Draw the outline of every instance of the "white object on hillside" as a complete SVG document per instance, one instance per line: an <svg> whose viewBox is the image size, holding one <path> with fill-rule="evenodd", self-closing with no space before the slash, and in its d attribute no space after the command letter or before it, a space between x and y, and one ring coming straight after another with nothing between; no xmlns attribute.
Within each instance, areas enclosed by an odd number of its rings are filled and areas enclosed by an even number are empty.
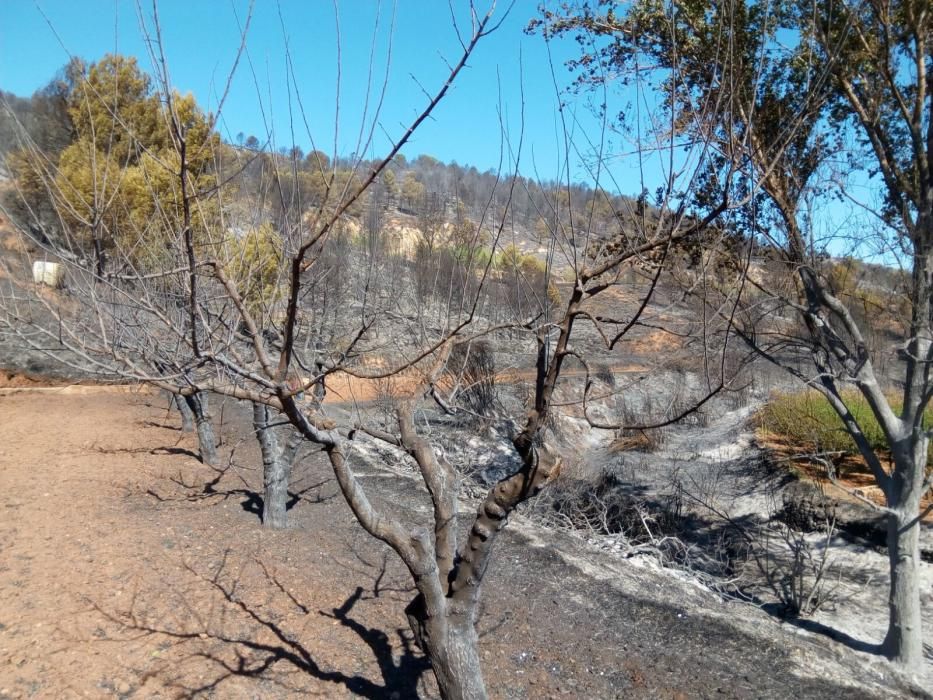
<svg viewBox="0 0 933 700"><path fill-rule="evenodd" d="M63 279L63 267L58 263L42 261L35 261L33 264L33 276L35 284L45 284L53 288L57 288L61 286Z"/></svg>

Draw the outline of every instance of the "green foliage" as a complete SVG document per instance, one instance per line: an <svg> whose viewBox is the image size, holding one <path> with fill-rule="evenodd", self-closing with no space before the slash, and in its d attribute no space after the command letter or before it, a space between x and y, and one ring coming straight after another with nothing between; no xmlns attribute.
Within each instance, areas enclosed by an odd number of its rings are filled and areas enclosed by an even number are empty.
<svg viewBox="0 0 933 700"><path fill-rule="evenodd" d="M212 118L201 111L192 95L171 94L171 99L152 90L150 78L139 69L135 59L110 54L88 67L74 61L68 68L67 112L74 129L74 140L58 155L57 170L42 161L46 156L34 152L13 154L11 164L25 201L52 194L55 207L77 243L90 249L95 241L103 251L120 249L120 258L146 269L163 264L171 254L170 248L184 230L184 199L180 184L181 163L180 142L171 127L164 103L170 102L185 137L185 168L192 229L199 244L208 243L209 233L219 214L217 196L199 196L199 192L212 192L215 182L213 162L221 143L212 126ZM54 178L41 176L45 172L54 172Z"/></svg>
<svg viewBox="0 0 933 700"><path fill-rule="evenodd" d="M399 189L396 176L394 172L388 168L382 173L382 182L388 194L393 197L397 195Z"/></svg>
<svg viewBox="0 0 933 700"><path fill-rule="evenodd" d="M34 216L42 220L51 220L54 213L51 209L48 195L47 180L47 165L29 151L19 149L6 154L5 163L16 183L16 189L7 193L3 200L5 205L16 217L27 220Z"/></svg>
<svg viewBox="0 0 933 700"><path fill-rule="evenodd" d="M360 178L351 171L346 169L332 170L328 168L326 156L313 151L305 162L306 167L297 172L297 189L295 183L295 177L290 168L280 168L279 178L284 200L297 212L299 205L302 212L318 210L330 214L358 190L361 184ZM361 197L348 208L347 213L353 216L362 215L365 198ZM275 155L264 154L264 158L271 160Z"/></svg>
<svg viewBox="0 0 933 700"><path fill-rule="evenodd" d="M425 193L425 186L419 182L413 173L409 172L405 176L401 184L400 192L402 197L407 203L409 207L413 207L419 203L424 197Z"/></svg>
<svg viewBox="0 0 933 700"><path fill-rule="evenodd" d="M515 245L508 245L500 252L495 261L495 266L508 278L520 278L527 285L536 290L542 289L547 281L546 291L548 300L553 304L560 304L560 294L549 274L545 262L532 255L523 254Z"/></svg>
<svg viewBox="0 0 933 700"><path fill-rule="evenodd" d="M81 242L89 240L95 230L117 231L129 229L128 213L127 208L117 204L116 194L123 182L123 175L120 164L113 158L97 150L91 141L83 139L70 145L61 154L56 180L56 189L60 199L60 210L64 219L77 231Z"/></svg>
<svg viewBox="0 0 933 700"><path fill-rule="evenodd" d="M503 248L498 255L496 261L496 266L503 271L513 271L519 269L525 256L516 245L511 244Z"/></svg>
<svg viewBox="0 0 933 700"><path fill-rule="evenodd" d="M450 251L454 258L458 262L463 265L471 266L478 269L486 267L490 262L493 256L492 252L488 248L482 247L474 247L462 245L450 247Z"/></svg>
<svg viewBox="0 0 933 700"><path fill-rule="evenodd" d="M283 258L282 242L270 224L264 223L227 245L225 272L235 285L247 308L256 320L260 320L264 314L273 304L281 299L284 293L281 277L281 270Z"/></svg>
<svg viewBox="0 0 933 700"><path fill-rule="evenodd" d="M62 151L55 183L59 210L63 220L69 224L79 244L89 246L94 236L98 236L105 249L118 248L127 259L149 267L163 261L167 249L183 229L183 204L176 173L181 169L179 154L172 150L143 154L136 164L123 166L110 154L96 149L88 139L80 139ZM218 213L218 202L214 199L202 199L191 208L191 222L196 240L204 244ZM210 186L213 180L211 175L192 176L192 186L199 189Z"/></svg>
<svg viewBox="0 0 933 700"><path fill-rule="evenodd" d="M89 140L100 150L106 150L118 164L137 161L139 154L139 146L161 149L167 146L167 133L163 122L158 98L153 92L150 79L139 67L135 58L109 54L87 68L82 79L78 80L69 98L69 113L79 138Z"/></svg>
<svg viewBox="0 0 933 700"><path fill-rule="evenodd" d="M195 178L207 175L212 170L215 154L219 151L220 143L219 135L213 130L213 117L204 113L198 105L193 95L189 93L183 95L173 92L172 105L180 123L183 127L186 149L186 163L189 174ZM164 147L163 151L175 152L166 133L165 137L156 135L152 144L145 144L147 148L154 149L165 140L170 144Z"/></svg>
<svg viewBox="0 0 933 700"><path fill-rule="evenodd" d="M775 395L758 414L758 423L761 428L785 438L792 444L818 451L841 452L854 455L859 454L855 444L838 415L825 397L817 391ZM843 395L844 403L855 418L873 449L882 453L889 451L889 444L868 403L860 393L852 391ZM933 406L929 406L924 415L924 426L928 429L933 427ZM892 395L888 400L896 413L901 410L900 402ZM933 464L933 453L928 457L928 464Z"/></svg>
<svg viewBox="0 0 933 700"><path fill-rule="evenodd" d="M592 3L560 5L556 11L547 10L529 27L548 36L572 36L580 42L582 55L568 63L581 90L603 87L606 81L643 80L645 61L653 65L651 72L669 119L676 130L719 145L724 153L730 152L738 133L747 134L768 170L763 186L793 202L804 189L812 185L811 177L836 144L822 128L819 114L833 86L821 76L825 66L813 60L812 46L806 41L789 45L777 35L782 28L804 28L809 20L804 5L793 0L770 2L714 3L693 1L641 0L621 5L601 0ZM700 210L714 207L723 197L722 171L729 166L726 157L711 157L689 197ZM622 129L633 125L625 113L619 115Z"/></svg>

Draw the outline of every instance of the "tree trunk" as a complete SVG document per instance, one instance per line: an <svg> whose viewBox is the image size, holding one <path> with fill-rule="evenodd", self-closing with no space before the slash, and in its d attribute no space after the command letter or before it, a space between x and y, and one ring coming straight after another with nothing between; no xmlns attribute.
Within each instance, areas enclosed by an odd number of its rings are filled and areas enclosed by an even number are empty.
<svg viewBox="0 0 933 700"><path fill-rule="evenodd" d="M552 479L559 475L562 464L559 455L544 445L535 447L530 436L534 431L527 424L525 429L513 442L524 463L520 471L498 482L480 506L468 538L461 548L455 565L449 570L451 560L440 556L434 561L406 561L415 577L419 594L405 610L417 643L430 659L443 700L483 700L487 698L480 662L475 622L483 578L498 534L505 525L509 514L522 502L534 496ZM405 424L401 410L398 415L402 443L421 465L429 460L419 455L421 450L410 434L414 427ZM425 481L433 495L440 489L425 475ZM435 534L435 552L438 556L439 535ZM432 469L421 467L424 474L430 473Z"/></svg>
<svg viewBox="0 0 933 700"><path fill-rule="evenodd" d="M920 560L919 541L920 525L919 520L921 489L927 456L926 439L921 440L911 454L895 455L896 466L887 503L894 512L887 515L887 539L890 573L889 606L889 625L882 647L882 653L910 673L919 671L923 662L923 649L919 574Z"/></svg>
<svg viewBox="0 0 933 700"><path fill-rule="evenodd" d="M194 417L198 435L200 456L203 463L214 466L218 465L218 459L213 428L208 410L208 397L206 392L200 391L184 397L186 403Z"/></svg>
<svg viewBox="0 0 933 700"><path fill-rule="evenodd" d="M444 646L431 651L429 655L441 695L444 700L486 700L487 696L481 668L478 647L478 636L472 622L458 623L448 620Z"/></svg>
<svg viewBox="0 0 933 700"><path fill-rule="evenodd" d="M182 423L182 432L194 432L194 421L192 412L182 395L172 394L172 401L176 407L181 417Z"/></svg>
<svg viewBox="0 0 933 700"><path fill-rule="evenodd" d="M481 668L478 646L478 638L473 621L473 615L449 615L440 614L430 618L427 614L423 596L419 594L405 610L417 642L430 661L443 700L487 700L487 695ZM449 610L450 600L446 598L441 607Z"/></svg>
<svg viewBox="0 0 933 700"><path fill-rule="evenodd" d="M288 487L291 464L291 459L285 446L281 443L274 427L270 426L270 411L268 406L253 402L253 425L262 452L264 488L262 522L264 526L279 529L287 528L287 513Z"/></svg>

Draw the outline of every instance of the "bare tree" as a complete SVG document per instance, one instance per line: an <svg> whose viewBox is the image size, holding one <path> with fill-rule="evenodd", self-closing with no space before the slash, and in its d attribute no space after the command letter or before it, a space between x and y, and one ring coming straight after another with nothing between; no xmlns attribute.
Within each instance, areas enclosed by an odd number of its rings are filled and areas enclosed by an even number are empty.
<svg viewBox="0 0 933 700"><path fill-rule="evenodd" d="M741 315L747 322L738 331L751 348L823 394L838 414L884 496L890 566L889 624L881 649L885 655L913 672L920 668L923 652L919 579L921 500L933 484L928 465L930 434L923 417L933 395L930 367L933 356L933 159L933 99L931 95L933 15L927 3L869 0L836 3L802 0L798 2L719 4L698 15L694 7L678 2L649 2L628 13L606 13L601 3L585 4L565 14L547 16L549 32L579 32L611 41L611 50L595 49L577 64L581 84L604 84L606 75L623 65L637 68L648 63L676 69L679 80L667 83L672 124L688 137L710 139L717 149L701 193L722 197L722 172L739 169L743 176L732 184L752 198L725 223L761 245L759 249L784 275L750 275L749 282L755 289ZM896 324L901 365L889 378L880 374L869 352L873 321L884 311L860 315L853 298L844 296L834 275L831 255L845 248L858 257L876 256L901 267L906 315ZM839 225L822 219L831 208L825 193L832 190L862 213L856 231L845 230L831 243L824 230ZM845 387L852 387L866 400L885 437L890 451L874 447L844 398ZM844 170L878 175L871 182L882 202L864 202L852 194ZM707 100L724 98L730 108L711 112L701 109ZM796 39L786 46L776 32L789 26ZM810 369L799 361L802 352L809 357Z"/></svg>
<svg viewBox="0 0 933 700"><path fill-rule="evenodd" d="M280 524L291 449L272 427L283 419L327 456L344 498L364 530L391 547L408 568L418 593L406 610L413 632L431 662L443 698L486 698L476 630L482 587L497 538L516 509L557 477L564 459L551 438L563 407L576 405L595 427L613 427L592 417L592 356L613 353L646 316L669 252L710 230L711 224L734 206L729 187L702 217L689 214L683 192L696 188L698 167L706 164L711 151L703 139L689 146L686 162L666 170L656 216L616 211L612 230L596 229L595 202L616 202L600 183L612 176L604 171L605 143L574 142L569 124L562 122L566 154L588 150L597 194L586 211L574 208L570 167L563 172L558 195L545 203L539 218L553 222L543 265L516 271L526 291L521 312L494 323L485 313L494 255L502 241L511 202L523 179L501 176L476 221L471 221L457 255L457 275L451 275L431 314L410 314L411 303L419 294L418 273L374 274L372 247L334 257L328 251L405 143L442 100L479 43L497 27L491 9L483 15L470 6L468 29L454 21L462 49L444 81L382 159L370 165L352 157L338 174L337 137L328 170L319 158L323 187L313 205L277 206L270 235L256 238L256 257L230 255L246 239L223 192L244 169L239 157L213 137L193 128L189 107L172 91L157 13L140 17L160 85L159 118L164 127L166 149L152 155L154 171L171 181L170 194L160 195L157 176L142 174L154 210L166 223L158 251L140 256L152 232L136 219L69 217L65 187L51 165L46 178L49 195L59 206L64 240L74 242L75 256L52 248L73 276L68 289L77 304L68 311L29 297L49 313L39 318L17 313L20 297L4 299L9 327L26 337L34 326L85 362L178 394L200 406L209 392L250 402L268 470L265 484L269 523ZM514 449L515 467L482 498L464 534L456 518L461 477L415 421L431 405L443 413L470 412L472 380L464 381L464 361L450 356L507 330L515 332L531 358L534 387L527 405L515 412L491 411ZM354 468L354 447L374 440L415 462L433 506L427 526L375 505ZM340 378L351 384L395 378L402 386L392 420L377 424L364 409L346 415L298 398ZM723 295L718 316L724 318L718 347L707 341L716 334L706 327L698 352L706 367L707 390L671 422L688 413L729 383L720 356L742 288L741 279ZM632 308L608 315L601 305L633 266L650 271ZM316 305L320 280L336 276L349 279L345 304L331 315ZM655 130L650 147L638 142L637 157L659 151L672 153L681 146ZM115 107L104 111L114 130L139 148L141 143ZM269 279L251 262L243 275L236 260L262 260L267 243L275 252ZM355 153L368 152L378 123L377 115L361 127ZM514 171L522 150L521 137L502 146ZM379 104L387 84L370 72L366 84ZM569 281L564 295L550 292L558 264ZM271 158L272 180L280 179L286 162ZM127 177L91 166L93 178ZM90 227L93 260L81 263ZM120 201L120 184L104 191L107 200ZM571 363L583 369L582 382L565 372ZM257 285L284 293L254 293ZM723 107L714 100L705 108L712 112ZM95 225L115 225L113 235Z"/></svg>

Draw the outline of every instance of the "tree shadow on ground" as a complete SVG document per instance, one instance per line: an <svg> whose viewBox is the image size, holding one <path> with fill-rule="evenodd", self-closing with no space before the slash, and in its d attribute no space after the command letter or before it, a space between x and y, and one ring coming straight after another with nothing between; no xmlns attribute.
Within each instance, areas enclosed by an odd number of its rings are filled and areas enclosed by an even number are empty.
<svg viewBox="0 0 933 700"><path fill-rule="evenodd" d="M354 592L339 608L334 608L332 613L320 612L321 615L337 620L340 624L354 632L371 650L378 664L386 692L400 698L418 698L418 683L422 674L430 668L430 662L418 651L412 637L400 629L395 631L403 652L397 663L394 659L389 635L380 629L367 627L348 615L362 597L365 590L359 585Z"/></svg>
<svg viewBox="0 0 933 700"><path fill-rule="evenodd" d="M161 455L181 455L193 458L200 461L201 459L199 454L189 449L178 447L176 442L176 445L168 447L163 446L159 447L118 447L114 448L95 445L90 448L99 453L111 455L118 454L138 454Z"/></svg>
<svg viewBox="0 0 933 700"><path fill-rule="evenodd" d="M351 616L352 609L364 596L364 587L357 587L342 605L329 611L319 610L318 615L335 620L358 636L372 652L382 678L382 684L358 674L349 674L323 667L299 638L287 629L287 616L281 615L281 608L270 608L268 595L258 602L251 601L241 585L242 569L235 576L228 565L231 550L226 550L212 573L202 572L187 563L183 564L202 594L208 594L210 606L190 600L190 591L178 591L180 608L184 613L177 629L163 619L153 623L151 612L137 594L133 594L127 612L111 613L91 601L92 607L110 622L119 626L121 639L107 634L106 641L134 641L148 637L159 641L160 653L186 652L157 669L139 673L143 680L156 676L183 697L211 696L226 682L236 678L250 678L280 686L291 692L309 692L304 683L288 683L288 677L296 672L326 683L338 685L363 698L417 698L419 681L431 664L417 650L412 637L396 629L401 655L396 662L389 635L379 629L366 626ZM311 607L301 602L264 562L256 558L264 583L260 590L275 591L280 603L287 601L304 616L313 614ZM197 683L186 677L186 664L195 663ZM218 602L224 607L220 615L204 616L205 606L213 610Z"/></svg>
<svg viewBox="0 0 933 700"><path fill-rule="evenodd" d="M809 570L803 572L795 571L791 552L782 553L762 549L764 542L759 535L754 534L761 524L753 513L733 518L711 518L695 517L689 520L691 527L688 534L680 535L691 544L712 552L717 547L722 549L722 558L730 563L724 570L708 569L698 564L697 569L724 581L733 576L736 586L720 588L721 595L752 604L783 623L830 638L856 651L874 654L881 654L881 644L867 642L801 614L793 605L805 592L800 590L798 578L803 574L809 585L816 585Z"/></svg>
<svg viewBox="0 0 933 700"><path fill-rule="evenodd" d="M334 495L325 497L319 494L312 498L305 496L310 492L321 487L331 480L326 479L297 491L288 490L288 499L285 505L286 511L293 509L298 503L304 500L310 503L321 503L331 499ZM236 493L246 496L240 504L242 509L247 512L255 515L261 519L264 507L264 498L260 493L243 489L234 489L228 493Z"/></svg>
<svg viewBox="0 0 933 700"><path fill-rule="evenodd" d="M174 447L161 447L153 448L148 452L153 455L184 455L200 461L201 458L199 454L190 449L173 446Z"/></svg>
<svg viewBox="0 0 933 700"><path fill-rule="evenodd" d="M391 636L381 629L366 627L349 615L358 601L378 599L384 596L406 603L414 597L416 591L408 581L407 575L399 579L389 574L389 555L384 552L378 562L369 561L352 542L345 542L345 549L352 554L356 562L337 561L341 566L359 577L373 581L368 593L362 586L358 586L342 605L329 612L320 611L320 615L333 619L359 636L371 650L378 664L386 689L391 691L391 697L406 698L417 698L419 681L424 673L431 668L430 661L421 653L409 628L397 628L394 632L401 655L397 661L393 658Z"/></svg>
<svg viewBox="0 0 933 700"><path fill-rule="evenodd" d="M168 481L172 486L168 492L149 487L145 490L146 494L160 503L181 502L224 501L233 498L242 498L240 505L243 510L261 519L264 504L263 495L249 484L238 471L232 457L225 466L202 465L214 473L205 482L197 478L188 480L180 473L162 478ZM324 503L337 495L322 496L321 488L331 481L330 477L296 490L288 490L289 499L286 503L286 510L290 510L303 501L310 503ZM226 478L240 482L237 486L221 486L221 482ZM152 453L166 454L177 448L156 448Z"/></svg>
<svg viewBox="0 0 933 700"><path fill-rule="evenodd" d="M138 422L140 426L151 427L179 432L184 432L182 426L167 424L169 423L162 423L150 420L144 420Z"/></svg>
<svg viewBox="0 0 933 700"><path fill-rule="evenodd" d="M757 572L757 576L732 589L724 588L720 591L725 596L751 603L781 622L836 641L855 651L878 655L882 653L881 644L864 641L840 630L801 614L793 604L806 593L800 590L798 578L802 575L806 577L808 585L816 585L809 570L803 573L795 571L791 552L786 552L782 560L779 552L761 550L762 542L750 538L760 524L753 514L724 521L700 518L695 521L693 536L687 540L702 547L722 546L733 536L733 543L725 546L730 549L728 556L736 559L726 572L710 571L712 575L721 577L725 574L737 576L743 567L750 566L750 571ZM770 596L758 593L763 589L769 592Z"/></svg>
<svg viewBox="0 0 933 700"><path fill-rule="evenodd" d="M812 619L788 615L784 606L778 603L764 603L759 606L762 610L786 623L807 631L825 636L843 644L853 650L878 655L882 653L882 645L878 643L871 643L856 638L844 632Z"/></svg>

